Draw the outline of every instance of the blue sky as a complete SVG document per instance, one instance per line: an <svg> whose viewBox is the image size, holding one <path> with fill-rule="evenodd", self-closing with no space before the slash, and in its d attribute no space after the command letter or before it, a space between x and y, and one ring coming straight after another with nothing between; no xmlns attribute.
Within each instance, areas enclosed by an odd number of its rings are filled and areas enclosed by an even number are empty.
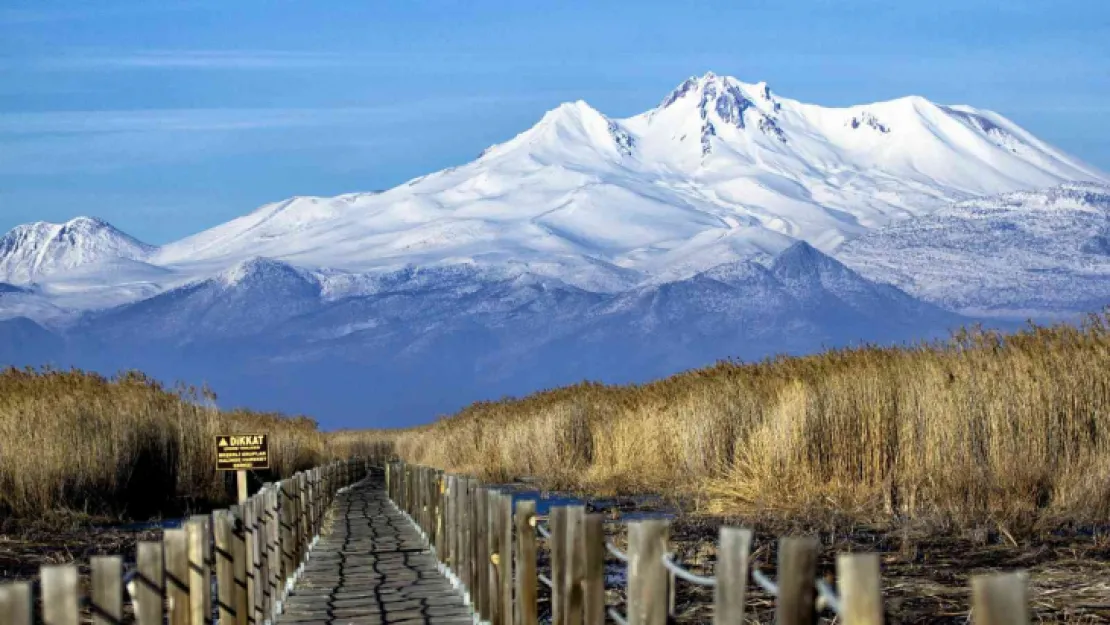
<svg viewBox="0 0 1110 625"><path fill-rule="evenodd" d="M562 101L583 99L612 117L648 110L687 76L711 70L750 82L766 81L783 96L828 105L844 105L916 94L944 103L965 103L998 111L1055 145L1105 170L1110 170L1110 6L1106 0L935 0L927 2L860 0L677 2L429 2L232 0L172 2L6 0L0 9L0 232L26 220L63 220L84 214L99 216L150 243L169 242L291 195L325 195L387 188L419 175L473 159L486 146L513 137Z"/></svg>

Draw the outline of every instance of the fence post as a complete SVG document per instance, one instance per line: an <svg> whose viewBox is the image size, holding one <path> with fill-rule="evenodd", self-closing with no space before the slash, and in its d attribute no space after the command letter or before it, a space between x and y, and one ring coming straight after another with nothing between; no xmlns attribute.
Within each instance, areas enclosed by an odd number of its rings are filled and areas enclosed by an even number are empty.
<svg viewBox="0 0 1110 625"><path fill-rule="evenodd" d="M236 625L248 625L248 619L249 603L247 589L247 568L245 522L245 513L241 505L232 505L229 510L231 518L232 530L232 557L234 580L234 612Z"/></svg>
<svg viewBox="0 0 1110 625"><path fill-rule="evenodd" d="M646 520L629 524L629 548L627 610L627 620L630 625L664 625L667 620L667 600L668 574L662 560L666 550L668 523L662 520Z"/></svg>
<svg viewBox="0 0 1110 625"><path fill-rule="evenodd" d="M720 527L719 543L714 574L717 582L714 592L715 609L714 614L714 625L742 625L744 621L747 583L749 567L748 563L752 536L752 530L732 527Z"/></svg>
<svg viewBox="0 0 1110 625"><path fill-rule="evenodd" d="M586 512L583 505L567 506L564 539L565 575L563 608L565 617L562 622L566 625L582 625L583 621L585 568L585 522Z"/></svg>
<svg viewBox="0 0 1110 625"><path fill-rule="evenodd" d="M459 566L457 573L464 591L464 599L473 606L473 588L471 572L473 548L472 544L471 527L473 517L472 494L471 496L472 482L470 478L460 478L459 500L457 505L460 518L458 526L458 552Z"/></svg>
<svg viewBox="0 0 1110 625"><path fill-rule="evenodd" d="M215 554L217 586L218 590L217 595L218 620L220 625L232 625L236 623L235 612L235 575L232 519L228 510L220 510L213 513Z"/></svg>
<svg viewBox="0 0 1110 625"><path fill-rule="evenodd" d="M191 618L189 596L190 591L188 557L187 530L183 529L166 529L163 533L164 564L166 591L168 599L169 612L167 621L169 625L191 625Z"/></svg>
<svg viewBox="0 0 1110 625"><path fill-rule="evenodd" d="M501 534L500 545L500 559L501 587L500 594L502 602L502 608L503 622L507 625L512 625L514 620L513 573L513 497L511 492L503 492L499 512L499 526L498 530Z"/></svg>
<svg viewBox="0 0 1110 625"><path fill-rule="evenodd" d="M289 479L279 482L280 508L280 545L282 561L282 573L279 583L279 597L284 598L285 588L285 582L292 577L296 567L295 563L294 524L292 504L292 486Z"/></svg>
<svg viewBox="0 0 1110 625"><path fill-rule="evenodd" d="M532 500L522 500L517 503L515 513L516 539L515 569L516 597L515 625L538 625L538 592L536 532L536 502Z"/></svg>
<svg viewBox="0 0 1110 625"><path fill-rule="evenodd" d="M486 508L487 512L485 530L487 535L488 555L485 569L489 582L489 622L493 625L504 625L500 593L501 583L501 568L500 564L502 535L499 531L499 516L501 493L494 490L488 490L486 498Z"/></svg>
<svg viewBox="0 0 1110 625"><path fill-rule="evenodd" d="M973 600L972 618L977 625L1028 625L1030 621L1027 592L1027 575L1023 572L1012 573L977 575L972 577L971 581Z"/></svg>
<svg viewBox="0 0 1110 625"><path fill-rule="evenodd" d="M201 515L197 515L190 518L185 525L188 547L189 588L191 625L208 625L211 620L211 575L210 564L206 554L206 550L210 539L207 517Z"/></svg>
<svg viewBox="0 0 1110 625"><path fill-rule="evenodd" d="M32 625L33 606L32 601L31 584L27 582L14 582L0 585L0 622L10 625Z"/></svg>
<svg viewBox="0 0 1110 625"><path fill-rule="evenodd" d="M267 603L266 617L272 621L276 620L280 600L282 560L281 541L281 521L279 505L280 484L271 484L266 496L266 503L268 519L267 528L269 541L268 550L268 576L267 585L269 592Z"/></svg>
<svg viewBox="0 0 1110 625"><path fill-rule="evenodd" d="M480 486L476 493L476 502L477 515L475 520L474 529L477 539L477 552L475 561L476 585L478 589L478 611L483 621L491 621L490 599L491 595L490 572L490 537L488 529L489 507L489 489Z"/></svg>
<svg viewBox="0 0 1110 625"><path fill-rule="evenodd" d="M584 529L584 563L583 578L583 620L586 625L604 625L606 617L605 596L605 555L604 514L589 514L585 516Z"/></svg>
<svg viewBox="0 0 1110 625"><path fill-rule="evenodd" d="M779 540L778 579L779 594L776 603L776 623L783 625L815 625L817 616L815 608L816 590L815 586L818 546L816 539L809 537L786 537Z"/></svg>
<svg viewBox="0 0 1110 625"><path fill-rule="evenodd" d="M566 566L566 546L565 542L567 519L567 509L564 505L549 508L549 531L548 548L550 553L551 571L551 599L552 625L566 625L565 600Z"/></svg>
<svg viewBox="0 0 1110 625"><path fill-rule="evenodd" d="M458 515L457 511L458 497L458 478L454 475L446 475L446 515L445 540L446 548L444 561L451 571L457 575L458 571L457 542L457 531Z"/></svg>
<svg viewBox="0 0 1110 625"><path fill-rule="evenodd" d="M163 546L161 542L143 541L137 544L137 574L132 583L131 597L138 625L162 625L164 613L164 581Z"/></svg>
<svg viewBox="0 0 1110 625"><path fill-rule="evenodd" d="M263 498L260 494L256 494L247 503L246 529L247 533L247 590L249 611L248 616L248 622L259 625L263 622L265 575L265 552L261 511Z"/></svg>
<svg viewBox="0 0 1110 625"><path fill-rule="evenodd" d="M91 603L92 625L119 625L122 621L122 558L118 556L95 556L90 559Z"/></svg>
<svg viewBox="0 0 1110 625"><path fill-rule="evenodd" d="M842 610L841 614L844 625L882 625L884 621L879 554L838 554L836 565L837 571L837 584Z"/></svg>
<svg viewBox="0 0 1110 625"><path fill-rule="evenodd" d="M42 612L44 625L78 625L78 573L75 565L47 565L40 567L40 574L42 593Z"/></svg>

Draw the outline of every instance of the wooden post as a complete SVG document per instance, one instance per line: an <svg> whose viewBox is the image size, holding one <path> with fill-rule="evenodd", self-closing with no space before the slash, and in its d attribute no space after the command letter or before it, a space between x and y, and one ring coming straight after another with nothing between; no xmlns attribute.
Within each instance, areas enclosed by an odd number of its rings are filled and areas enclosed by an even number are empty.
<svg viewBox="0 0 1110 625"><path fill-rule="evenodd" d="M122 558L118 556L95 556L90 559L91 603L92 625L120 625L122 621Z"/></svg>
<svg viewBox="0 0 1110 625"><path fill-rule="evenodd" d="M247 568L245 523L244 512L241 506L237 505L230 508L230 512L232 527L232 557L234 581L234 612L236 625L248 625L249 602L247 591Z"/></svg>
<svg viewBox="0 0 1110 625"><path fill-rule="evenodd" d="M169 611L167 621L168 625L191 625L190 596L188 557L187 529L167 529L163 531L163 543L165 563L165 580Z"/></svg>
<svg viewBox="0 0 1110 625"><path fill-rule="evenodd" d="M446 475L446 504L445 527L445 546L444 561L451 571L457 573L458 569L457 548L457 531L456 527L457 521L457 502L458 478L453 475Z"/></svg>
<svg viewBox="0 0 1110 625"><path fill-rule="evenodd" d="M813 625L818 621L815 608L816 590L815 586L818 546L816 539L809 537L786 537L779 540L778 579L779 594L776 603L776 623L783 625Z"/></svg>
<svg viewBox="0 0 1110 625"><path fill-rule="evenodd" d="M217 604L219 625L236 625L235 604L235 576L233 522L229 511L225 510L213 512L217 589Z"/></svg>
<svg viewBox="0 0 1110 625"><path fill-rule="evenodd" d="M534 500L522 500L517 503L515 512L516 540L517 545L515 562L516 578L516 625L538 625L537 573L536 520L536 504Z"/></svg>
<svg viewBox="0 0 1110 625"><path fill-rule="evenodd" d="M131 597L138 625L163 625L164 608L163 547L161 542L143 541L137 544L137 574L132 583Z"/></svg>
<svg viewBox="0 0 1110 625"><path fill-rule="evenodd" d="M879 554L840 554L837 558L837 584L841 607L841 614L843 625L882 625L884 621Z"/></svg>
<svg viewBox="0 0 1110 625"><path fill-rule="evenodd" d="M288 479L279 482L280 504L280 521L281 525L280 536L280 545L282 561L282 572L279 581L279 592L283 597L285 581L292 577L296 568L295 559L294 528L294 522L292 498L292 485Z"/></svg>
<svg viewBox="0 0 1110 625"><path fill-rule="evenodd" d="M276 621L282 581L281 575L283 563L281 540L281 519L279 507L280 485L275 483L268 490L266 496L268 544L268 577L267 584L269 595L266 600L267 604L266 617L272 621Z"/></svg>
<svg viewBox="0 0 1110 625"><path fill-rule="evenodd" d="M485 569L489 582L489 622L493 625L505 625L503 618L500 593L501 583L500 559L501 555L501 534L498 520L500 505L501 495L498 491L488 490L486 498L486 506L487 512L485 530L487 535L488 555Z"/></svg>
<svg viewBox="0 0 1110 625"><path fill-rule="evenodd" d="M262 494L257 494L248 500L246 507L246 525L245 529L247 538L246 552L247 558L247 591L249 608L248 621L254 625L261 625L263 621L265 576L265 544L262 537L263 529L261 512L262 506Z"/></svg>
<svg viewBox="0 0 1110 625"><path fill-rule="evenodd" d="M188 546L190 607L191 625L208 625L211 621L211 574L210 563L206 553L210 538L208 517L199 515L190 518L185 527Z"/></svg>
<svg viewBox="0 0 1110 625"><path fill-rule="evenodd" d="M647 520L629 523L629 549L627 605L627 620L630 625L664 625L667 620L667 600L668 574L661 558L665 555L668 532L668 522L661 520Z"/></svg>
<svg viewBox="0 0 1110 625"><path fill-rule="evenodd" d="M582 625L583 621L585 568L585 507L581 505L567 506L564 539L565 573L563 607L564 617L562 622L566 625Z"/></svg>
<svg viewBox="0 0 1110 625"><path fill-rule="evenodd" d="M1027 591L1027 576L1024 572L1012 573L977 575L972 577L971 581L973 601L972 618L976 625L1028 625L1030 620Z"/></svg>
<svg viewBox="0 0 1110 625"><path fill-rule="evenodd" d="M551 565L551 597L552 625L566 625L565 602L566 556L566 546L565 542L567 519L567 509L564 505L549 508L549 532L551 536L548 542Z"/></svg>
<svg viewBox="0 0 1110 625"><path fill-rule="evenodd" d="M249 496L248 489L247 471L243 470L236 471L237 477L237 502L242 503L246 501Z"/></svg>
<svg viewBox="0 0 1110 625"><path fill-rule="evenodd" d="M473 587L471 574L473 547L471 541L472 505L471 496L472 480L463 477L460 482L458 509L460 520L458 527L459 568L456 572L463 587L465 593L473 606Z"/></svg>
<svg viewBox="0 0 1110 625"><path fill-rule="evenodd" d="M75 565L47 565L40 568L40 573L42 592L42 612L44 625L78 625L79 621L78 607L78 573Z"/></svg>
<svg viewBox="0 0 1110 625"><path fill-rule="evenodd" d="M584 545L583 612L584 625L604 625L606 618L605 593L605 555L604 514L590 514L585 517Z"/></svg>
<svg viewBox="0 0 1110 625"><path fill-rule="evenodd" d="M514 618L513 583L513 497L511 492L502 493L499 510L498 530L501 535L500 542L500 554L499 563L501 579L500 598L501 596L503 622L507 625L512 625Z"/></svg>
<svg viewBox="0 0 1110 625"><path fill-rule="evenodd" d="M720 527L719 542L714 574L717 582L714 592L714 625L743 625L746 602L746 593L749 570L749 557L752 540L752 530L733 527Z"/></svg>
<svg viewBox="0 0 1110 625"><path fill-rule="evenodd" d="M0 623L7 625L32 625L33 606L32 601L31 584L27 582L14 582L0 585Z"/></svg>

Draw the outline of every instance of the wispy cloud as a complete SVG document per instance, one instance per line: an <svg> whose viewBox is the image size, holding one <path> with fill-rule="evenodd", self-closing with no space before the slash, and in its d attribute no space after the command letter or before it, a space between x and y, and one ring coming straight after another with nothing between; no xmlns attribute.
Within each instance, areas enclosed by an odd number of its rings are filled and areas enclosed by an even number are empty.
<svg viewBox="0 0 1110 625"><path fill-rule="evenodd" d="M355 126L362 124L387 124L416 118L448 107L452 108L544 100L550 97L539 93L519 95L512 94L500 95L448 96L375 106L330 108L239 108L61 111L0 113L0 136L15 136L57 134L96 134L130 132L218 132L300 127Z"/></svg>
<svg viewBox="0 0 1110 625"><path fill-rule="evenodd" d="M86 71L132 69L233 69L247 70L270 69L289 69L383 65L396 62L394 58L373 58L321 52L276 50L152 50L115 52L95 51L70 51L52 56L18 59L9 59L3 62L3 66L8 68L53 71Z"/></svg>

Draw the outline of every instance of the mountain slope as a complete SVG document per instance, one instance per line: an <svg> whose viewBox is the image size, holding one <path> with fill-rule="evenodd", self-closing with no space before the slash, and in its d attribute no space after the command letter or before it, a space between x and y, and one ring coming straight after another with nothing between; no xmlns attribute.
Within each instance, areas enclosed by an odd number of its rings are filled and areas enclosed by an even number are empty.
<svg viewBox="0 0 1110 625"><path fill-rule="evenodd" d="M63 224L37 222L16 227L0 238L0 281L16 284L27 284L73 269L115 261L138 261L144 259L155 249L127 235L105 222L91 217L79 217Z"/></svg>
<svg viewBox="0 0 1110 625"><path fill-rule="evenodd" d="M838 258L871 279L893 284L923 299L969 314L1007 316L1050 316L1097 310L1110 303L1110 185L1071 183L1040 191L1016 192L960 203L923 217L891 225L850 242L838 251Z"/></svg>

